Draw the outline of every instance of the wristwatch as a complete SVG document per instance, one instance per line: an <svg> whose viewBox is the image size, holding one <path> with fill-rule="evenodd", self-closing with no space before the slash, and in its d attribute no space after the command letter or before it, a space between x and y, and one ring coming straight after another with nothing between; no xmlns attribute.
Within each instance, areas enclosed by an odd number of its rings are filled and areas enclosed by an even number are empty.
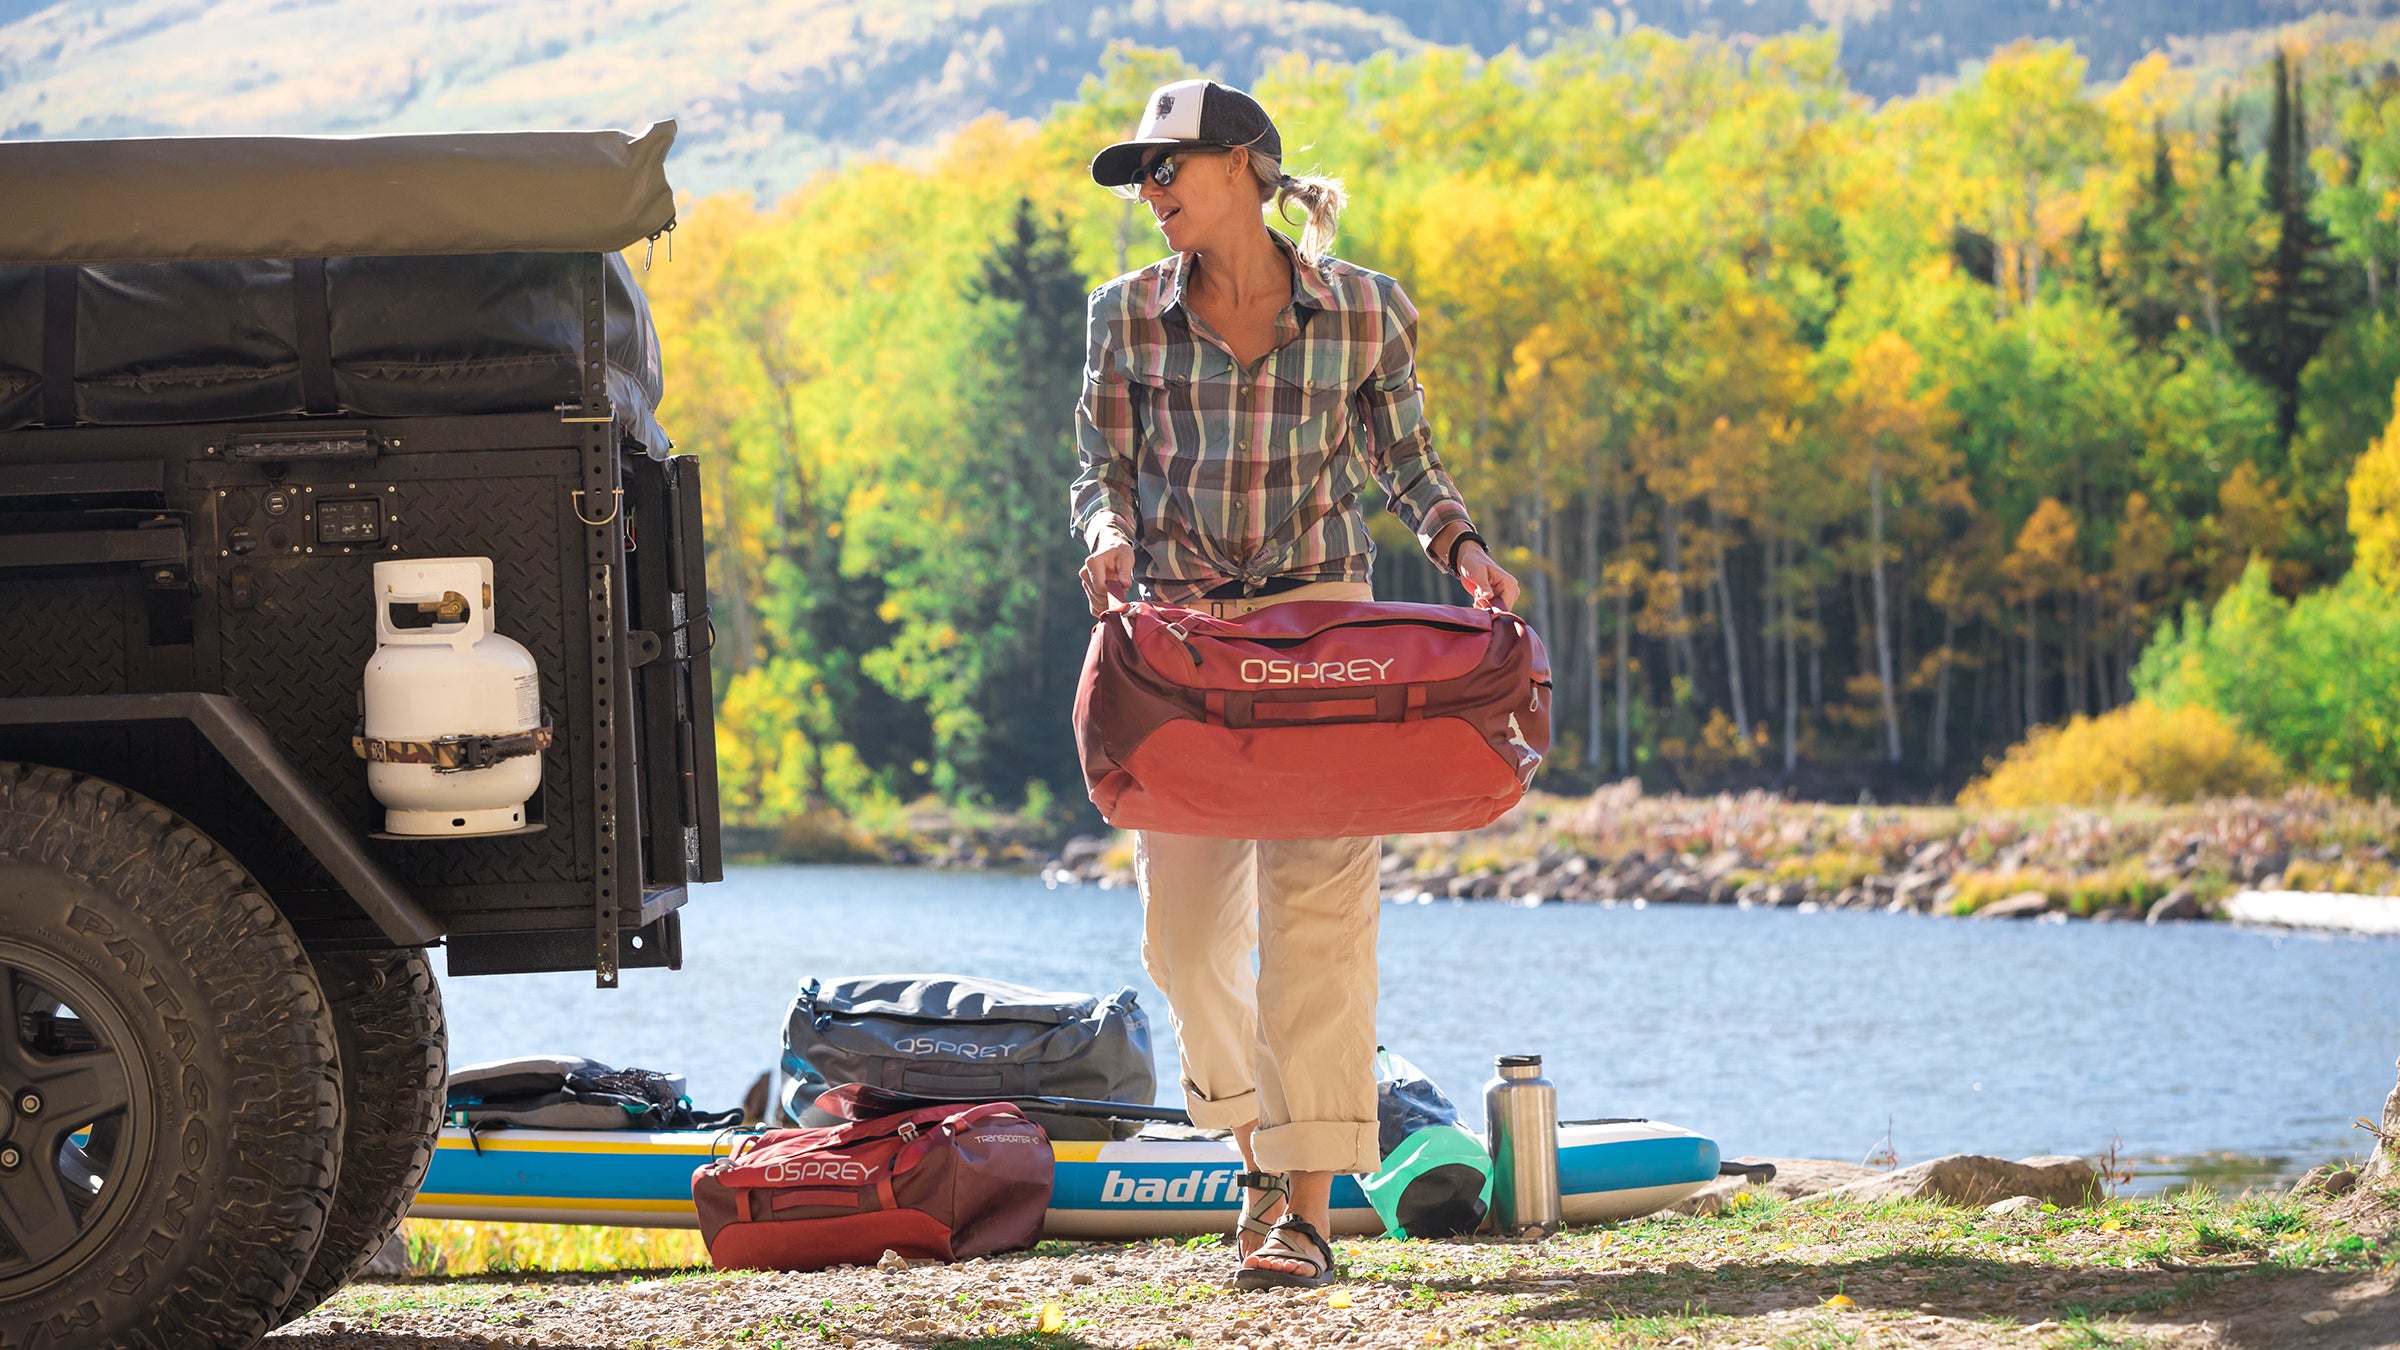
<svg viewBox="0 0 2400 1350"><path fill-rule="evenodd" d="M1449 549L1447 570L1449 574L1455 577L1458 573L1458 559L1460 551L1466 542L1471 540L1489 550L1488 542L1477 532L1470 528L1460 532L1454 539Z"/></svg>

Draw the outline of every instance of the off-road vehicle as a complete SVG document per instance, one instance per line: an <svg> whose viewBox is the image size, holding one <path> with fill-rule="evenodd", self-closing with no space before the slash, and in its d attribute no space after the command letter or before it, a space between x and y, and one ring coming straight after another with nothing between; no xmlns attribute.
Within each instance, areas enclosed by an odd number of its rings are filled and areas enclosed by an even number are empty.
<svg viewBox="0 0 2400 1350"><path fill-rule="evenodd" d="M0 143L0 732L0 1347L243 1347L338 1289L393 1233L427 1166L442 1116L446 1035L427 948L445 944L449 976L527 972L676 965L686 886L720 876L699 477L653 418L662 387L655 335L627 250L672 228L667 123L640 134L572 132L339 139L252 138ZM533 659L515 692L528 726L458 725L376 736L363 676L386 629L461 624L479 612ZM504 831L395 833L368 771L415 764L438 793L538 755L541 782ZM376 591L378 562L488 559L492 583L404 604Z"/></svg>

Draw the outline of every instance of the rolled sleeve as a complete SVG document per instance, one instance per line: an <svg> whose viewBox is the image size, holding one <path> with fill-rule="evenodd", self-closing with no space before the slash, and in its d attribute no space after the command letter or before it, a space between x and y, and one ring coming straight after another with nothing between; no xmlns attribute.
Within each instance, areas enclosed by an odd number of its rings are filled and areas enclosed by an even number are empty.
<svg viewBox="0 0 2400 1350"><path fill-rule="evenodd" d="M1087 358L1082 388L1075 410L1075 434L1080 470L1070 489L1071 528L1087 550L1093 548L1096 534L1111 527L1129 542L1137 537L1136 475L1139 422L1129 383L1117 367L1111 314L1117 294L1115 287L1103 287L1091 295L1087 325Z"/></svg>
<svg viewBox="0 0 2400 1350"><path fill-rule="evenodd" d="M1395 282L1386 288L1382 345L1369 376L1353 396L1360 447L1394 514L1416 537L1431 559L1435 539L1453 523L1473 528L1470 515L1454 481L1435 450L1421 386L1414 366L1418 312Z"/></svg>

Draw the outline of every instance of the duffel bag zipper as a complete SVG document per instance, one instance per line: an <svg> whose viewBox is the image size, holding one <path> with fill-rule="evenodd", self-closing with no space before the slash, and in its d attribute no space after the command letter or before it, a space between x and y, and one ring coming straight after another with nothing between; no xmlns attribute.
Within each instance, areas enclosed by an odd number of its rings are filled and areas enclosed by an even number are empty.
<svg viewBox="0 0 2400 1350"><path fill-rule="evenodd" d="M1441 628L1451 631L1466 633L1486 632L1489 630L1472 625L1413 618L1369 620L1331 625L1314 633L1300 637L1237 637L1228 639L1271 648L1287 648L1313 641L1327 633L1344 630L1400 626Z"/></svg>
<svg viewBox="0 0 2400 1350"><path fill-rule="evenodd" d="M1197 648L1189 639L1187 630L1177 621L1169 621L1162 624L1163 629L1181 644L1198 668L1204 663Z"/></svg>

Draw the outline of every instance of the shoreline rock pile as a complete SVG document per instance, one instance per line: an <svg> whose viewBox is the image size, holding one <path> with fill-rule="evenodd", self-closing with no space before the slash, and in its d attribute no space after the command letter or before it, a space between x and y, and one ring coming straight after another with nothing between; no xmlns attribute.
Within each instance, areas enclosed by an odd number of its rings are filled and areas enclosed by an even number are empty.
<svg viewBox="0 0 2400 1350"><path fill-rule="evenodd" d="M2041 812L1971 812L1954 808L1841 806L1796 803L1762 792L1704 798L1646 795L1627 782L1583 798L1533 797L1499 824L1467 834L1399 836L1386 840L1381 889L1388 903L1480 900L1514 903L1676 904L1904 912L2029 921L2170 922L2214 918L2220 899L2240 889L2400 890L2400 871L2388 840L2400 834L2400 809L2303 790L2278 799ZM1133 885L1130 840L1089 835L1072 838L1042 871L1055 884Z"/></svg>

